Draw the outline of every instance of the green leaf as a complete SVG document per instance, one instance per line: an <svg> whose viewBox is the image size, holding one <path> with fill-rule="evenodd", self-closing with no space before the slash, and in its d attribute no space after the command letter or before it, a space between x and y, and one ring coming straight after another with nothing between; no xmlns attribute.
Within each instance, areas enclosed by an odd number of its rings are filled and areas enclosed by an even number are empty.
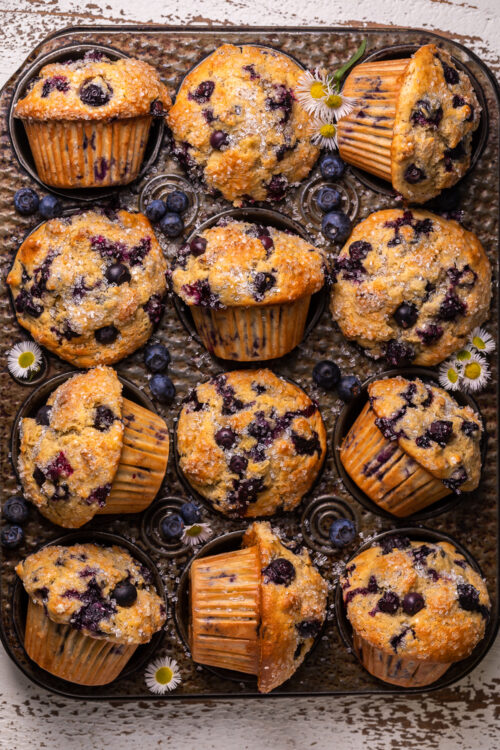
<svg viewBox="0 0 500 750"><path fill-rule="evenodd" d="M361 58L365 51L367 43L366 39L364 39L356 51L346 63L342 67L335 71L331 79L334 84L338 89L340 81L346 72Z"/></svg>

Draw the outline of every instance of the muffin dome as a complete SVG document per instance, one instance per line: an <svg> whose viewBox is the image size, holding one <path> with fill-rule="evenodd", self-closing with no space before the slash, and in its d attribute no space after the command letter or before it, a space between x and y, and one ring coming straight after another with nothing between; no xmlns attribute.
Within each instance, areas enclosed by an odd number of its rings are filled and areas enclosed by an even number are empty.
<svg viewBox="0 0 500 750"><path fill-rule="evenodd" d="M102 639L119 644L139 644L149 642L154 633L160 630L166 618L165 605L152 584L150 573L125 550L118 546L104 547L93 544L77 544L72 546L48 546L31 555L17 565L16 571L32 601L43 608L46 614L53 622L69 626L92 638ZM129 599L125 606L117 588L122 583L127 583Z"/></svg>
<svg viewBox="0 0 500 750"><path fill-rule="evenodd" d="M97 364L111 364L132 353L147 341L163 310L162 301L166 291L166 263L149 221L141 214L134 214L121 210L109 218L105 213L91 211L45 222L22 243L7 279L11 289L18 320L39 343L77 367L90 367Z"/></svg>
<svg viewBox="0 0 500 750"><path fill-rule="evenodd" d="M279 510L292 511L312 485L322 465L326 451L326 433L318 407L300 388L278 377L268 370L226 372L199 386L185 400L177 425L177 445L179 466L189 484L224 515L250 517L271 515Z"/></svg>
<svg viewBox="0 0 500 750"><path fill-rule="evenodd" d="M357 342L374 358L384 357L394 366L413 363L429 366L439 363L465 343L470 332L487 318L491 295L491 268L483 247L475 235L454 222L443 219L426 211L392 209L375 212L356 226L335 262L336 282L333 287L330 306L333 317L346 337Z"/></svg>
<svg viewBox="0 0 500 750"><path fill-rule="evenodd" d="M174 150L181 161L198 172L210 188L220 191L225 198L239 206L246 199L261 201L282 199L288 185L299 182L308 175L319 153L318 149L310 143L308 116L296 101L294 91L303 70L291 59L277 50L254 46L236 46L224 44L206 58L184 79L168 118L175 142Z"/></svg>
<svg viewBox="0 0 500 750"><path fill-rule="evenodd" d="M411 541L403 536L390 536L356 556L348 564L342 584L344 601L349 619L355 632L371 645L384 652L398 657L446 663L458 661L468 656L484 635L490 608L490 602L484 581L452 544L446 542L432 543Z"/></svg>

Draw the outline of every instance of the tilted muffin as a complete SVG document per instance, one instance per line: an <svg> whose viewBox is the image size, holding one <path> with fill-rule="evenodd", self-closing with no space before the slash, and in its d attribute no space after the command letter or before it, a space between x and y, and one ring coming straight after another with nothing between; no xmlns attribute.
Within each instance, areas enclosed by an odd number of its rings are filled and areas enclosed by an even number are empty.
<svg viewBox="0 0 500 750"><path fill-rule="evenodd" d="M279 686L293 675L308 653L326 618L327 584L312 565L307 550L295 554L282 544L266 521L251 524L243 538L243 550L196 559L190 568L190 644L193 660L199 663L257 675L259 692L267 693Z"/></svg>
<svg viewBox="0 0 500 750"><path fill-rule="evenodd" d="M179 250L172 275L174 290L190 308L199 334L208 350L221 358L241 361L264 360L282 356L299 344L303 335L312 294L320 290L324 283L325 262L322 253L301 237L274 228L241 221L225 221L221 224L206 229Z"/></svg>
<svg viewBox="0 0 500 750"><path fill-rule="evenodd" d="M342 93L357 100L354 110L338 122L338 138L339 152L344 160L392 183L394 189L410 202L423 203L455 184L470 167L472 136L479 124L481 110L469 77L455 66L448 52L431 44L420 48L411 58L369 62L356 66L347 78Z"/></svg>
<svg viewBox="0 0 500 750"><path fill-rule="evenodd" d="M220 191L225 198L238 206L245 200L272 201L281 199L289 185L300 182L308 175L319 153L319 149L310 143L308 116L296 100L294 92L303 69L285 54L268 47L223 45L206 58L184 79L167 119L175 141L174 151L180 160L199 173L209 187Z"/></svg>
<svg viewBox="0 0 500 750"><path fill-rule="evenodd" d="M451 664L468 657L484 635L489 616L490 602L486 586L480 575L454 546L446 541L436 543L411 541L404 535L385 536L376 544L357 555L348 563L342 583L343 598L353 631L354 648L361 662L370 673L387 682L406 687L420 687L431 684L444 674Z"/></svg>
<svg viewBox="0 0 500 750"><path fill-rule="evenodd" d="M52 63L44 66L31 82L25 96L16 103L14 113L24 124L38 175L43 182L55 188L98 187L128 184L137 177L144 155L153 116L163 116L171 103L170 97L156 70L145 62L131 58L110 60L96 50L87 52L83 59Z"/></svg>
<svg viewBox="0 0 500 750"><path fill-rule="evenodd" d="M40 344L77 367L89 367L99 364L112 364L127 356L146 343L163 311L163 298L166 292L166 263L149 221L145 216L121 210L110 216L95 210L44 222L20 246L7 280L11 290L18 320Z"/></svg>
<svg viewBox="0 0 500 750"><path fill-rule="evenodd" d="M75 375L64 382L51 394L46 404L40 408L34 418L23 418L21 422L18 467L24 493L50 521L65 527L77 528L93 518L96 513L128 513L141 511L151 503L158 491L165 473L169 451L168 428L159 416L122 397L122 386L114 370L101 366L85 373Z"/></svg>
<svg viewBox="0 0 500 750"><path fill-rule="evenodd" d="M132 557L128 551L118 546L104 547L93 544L76 544L72 546L48 546L29 556L17 565L16 570L30 598L26 623L24 644L29 657L47 671L63 679L82 685L101 685L109 683L118 676L139 645L149 642L154 634L163 627L166 617L165 604L152 583L151 572Z"/></svg>
<svg viewBox="0 0 500 750"><path fill-rule="evenodd" d="M186 399L179 417L176 436L179 468L192 487L224 515L250 517L274 515L278 510L289 511L296 507L316 479L326 454L326 432L318 407L299 387L278 377L268 370L242 370L222 374L198 386Z"/></svg>
<svg viewBox="0 0 500 750"><path fill-rule="evenodd" d="M481 437L483 430L481 419L470 406L460 406L451 395L441 388L417 379L411 381L401 377L377 380L368 385L369 400L344 439L340 451L340 459L347 472L358 486L379 506L397 516L408 516L453 492L458 493L474 490L479 484L481 472Z"/></svg>
<svg viewBox="0 0 500 750"><path fill-rule="evenodd" d="M385 357L389 363L396 366L412 363L428 366L437 364L465 344L471 331L488 317L491 294L491 267L485 252L477 237L454 221L449 221L423 210L391 209L375 212L356 226L335 262L336 282L332 289L330 309L344 336L362 346L367 354L375 358Z"/></svg>

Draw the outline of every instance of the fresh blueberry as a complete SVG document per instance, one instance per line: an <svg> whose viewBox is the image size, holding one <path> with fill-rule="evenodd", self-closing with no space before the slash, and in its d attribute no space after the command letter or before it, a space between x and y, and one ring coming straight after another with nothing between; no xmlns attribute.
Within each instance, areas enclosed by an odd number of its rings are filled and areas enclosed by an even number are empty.
<svg viewBox="0 0 500 750"><path fill-rule="evenodd" d="M168 212L163 217L159 223L159 226L162 232L169 237L174 238L180 235L184 230L184 222L178 213Z"/></svg>
<svg viewBox="0 0 500 750"><path fill-rule="evenodd" d="M162 219L165 214L167 210L165 203L161 200L154 200L147 204L145 211L145 215L150 221L154 223L158 222Z"/></svg>
<svg viewBox="0 0 500 750"><path fill-rule="evenodd" d="M329 532L329 537L333 546L340 548L345 547L353 541L356 535L356 527L353 521L347 518L340 518L332 522Z"/></svg>
<svg viewBox="0 0 500 750"><path fill-rule="evenodd" d="M351 222L349 218L345 213L338 211L331 211L322 218L322 233L327 239L339 243L344 243L350 235L351 229Z"/></svg>
<svg viewBox="0 0 500 750"><path fill-rule="evenodd" d="M189 525L200 523L202 518L200 510L197 504L193 502L186 502L181 506L180 510L180 514L184 522Z"/></svg>
<svg viewBox="0 0 500 750"><path fill-rule="evenodd" d="M50 194L43 197L39 204L39 212L43 218L47 219L52 219L60 216L62 210L62 206L60 200L53 195Z"/></svg>
<svg viewBox="0 0 500 750"><path fill-rule="evenodd" d="M113 344L117 337L119 332L117 328L113 325L109 325L96 330L94 333L94 335L97 341L102 344Z"/></svg>
<svg viewBox="0 0 500 750"><path fill-rule="evenodd" d="M341 195L339 191L332 187L328 186L323 186L318 192L316 196L316 202L318 207L321 212L326 213L339 206L341 202Z"/></svg>
<svg viewBox="0 0 500 750"><path fill-rule="evenodd" d="M179 190L175 190L169 193L168 192L165 202L166 207L167 211L175 213L180 214L184 213L187 209L189 205L189 201L188 197L184 191Z"/></svg>
<svg viewBox="0 0 500 750"><path fill-rule="evenodd" d="M415 615L419 611L425 606L425 602L424 598L420 593L416 592L411 592L406 594L403 600L402 606L404 614L411 615Z"/></svg>
<svg viewBox="0 0 500 750"><path fill-rule="evenodd" d="M7 525L2 528L0 535L0 542L2 546L8 549L15 549L24 541L24 533L21 527L17 525Z"/></svg>
<svg viewBox="0 0 500 750"><path fill-rule="evenodd" d="M394 318L398 326L404 329L407 329L411 327L416 323L418 316L418 310L414 304L403 302L396 310L394 314Z"/></svg>
<svg viewBox="0 0 500 750"><path fill-rule="evenodd" d="M161 344L150 343L146 346L144 352L144 363L146 367L150 372L157 373L164 371L168 366L171 360L170 354L167 348Z"/></svg>
<svg viewBox="0 0 500 750"><path fill-rule="evenodd" d="M114 599L119 606L124 607L131 607L137 599L137 591L135 586L129 581L125 580L116 585L110 596Z"/></svg>
<svg viewBox="0 0 500 750"><path fill-rule="evenodd" d="M156 399L162 403L168 404L172 402L176 394L176 389L171 379L167 375L160 373L156 373L151 379L149 384L151 392Z"/></svg>
<svg viewBox="0 0 500 750"><path fill-rule="evenodd" d="M36 413L35 420L38 425L45 426L50 426L50 418L52 407L47 405L43 405Z"/></svg>
<svg viewBox="0 0 500 750"><path fill-rule="evenodd" d="M131 280L131 275L129 270L125 264L119 263L115 263L108 267L105 273L105 277L110 284L114 284L118 285L118 286Z"/></svg>
<svg viewBox="0 0 500 750"><path fill-rule="evenodd" d="M3 506L2 511L3 516L9 523L21 525L27 520L29 512L28 505L23 497L18 495L14 495L7 499Z"/></svg>
<svg viewBox="0 0 500 750"><path fill-rule="evenodd" d="M16 192L14 196L14 205L16 210L19 214L27 216L35 213L39 207L39 198L36 192L30 188L22 188Z"/></svg>
<svg viewBox="0 0 500 750"><path fill-rule="evenodd" d="M170 514L161 520L160 527L160 533L166 541L172 541L177 540L181 537L184 527L184 522L180 515L176 514Z"/></svg>
<svg viewBox="0 0 500 750"><path fill-rule="evenodd" d="M338 154L326 153L319 159L319 166L322 176L326 179L331 180L340 178L343 174L345 169L345 164Z"/></svg>
<svg viewBox="0 0 500 750"><path fill-rule="evenodd" d="M339 382L341 377L341 371L337 364L329 360L323 360L315 365L313 369L312 376L315 383L326 390L333 390Z"/></svg>
<svg viewBox="0 0 500 750"><path fill-rule="evenodd" d="M360 393L361 387L361 382L357 376L348 375L341 377L337 389L338 396L345 402L349 402Z"/></svg>

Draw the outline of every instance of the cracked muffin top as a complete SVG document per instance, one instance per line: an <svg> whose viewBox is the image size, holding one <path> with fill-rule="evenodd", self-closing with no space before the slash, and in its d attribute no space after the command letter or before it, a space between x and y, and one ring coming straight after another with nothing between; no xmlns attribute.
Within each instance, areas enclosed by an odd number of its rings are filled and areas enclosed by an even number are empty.
<svg viewBox="0 0 500 750"><path fill-rule="evenodd" d="M318 407L299 387L276 376L269 369L234 371L220 375L194 389L185 401L179 417L176 437L180 468L190 485L223 514L234 517L268 516L282 510L289 511L296 507L305 493L309 490L319 472L326 453L326 432Z"/></svg>
<svg viewBox="0 0 500 750"><path fill-rule="evenodd" d="M165 604L153 585L151 572L131 556L128 551L118 546L106 547L88 543L69 546L48 546L29 556L17 565L16 571L32 601L43 608L52 622L68 625L87 636L122 644L139 644L149 642L154 634L163 627L166 617Z"/></svg>
<svg viewBox="0 0 500 750"><path fill-rule="evenodd" d="M49 520L64 527L77 528L90 520L105 503L118 467L122 450L124 426L122 422L122 386L114 370L101 366L82 374L74 375L57 388L33 418L24 418L21 422L18 468L23 489L26 495Z"/></svg>
<svg viewBox="0 0 500 750"><path fill-rule="evenodd" d="M214 308L279 304L286 303L317 292L323 286L325 262L322 253L300 237L274 228L240 221L230 221L224 224L209 228L180 248L172 275L174 291L189 305L200 305Z"/></svg>
<svg viewBox="0 0 500 750"><path fill-rule="evenodd" d="M471 491L479 485L481 470L481 438L483 427L480 418L470 406L461 406L443 389L417 379L410 381L402 377L377 380L367 386L371 406L376 415L376 424L386 439L397 441L398 446L435 477L443 481L444 485L455 492Z"/></svg>
<svg viewBox="0 0 500 750"><path fill-rule="evenodd" d="M449 221L423 210L390 209L376 212L357 225L334 263L336 281L332 289L330 309L343 334L363 347L366 353L375 358L385 357L390 364L397 366L412 363L429 366L437 364L465 344L471 331L488 317L491 294L491 266L482 245L474 234L464 229L456 221Z"/></svg>
<svg viewBox="0 0 500 750"><path fill-rule="evenodd" d="M405 536L386 536L378 543L353 558L348 564L342 581L343 597L349 619L354 630L376 648L399 657L446 663L458 661L468 656L484 635L490 609L490 601L485 583L477 572L454 546L447 542L434 543L411 541Z"/></svg>
<svg viewBox="0 0 500 750"><path fill-rule="evenodd" d="M131 58L111 60L96 50L86 53L83 59L51 63L43 67L35 78L30 81L26 95L16 103L14 112L17 117L38 120L105 120L152 115L158 116L166 113L171 103L170 97L156 70L148 63Z"/></svg>
<svg viewBox="0 0 500 750"><path fill-rule="evenodd" d="M98 211L90 211L44 222L20 246L7 280L10 286L19 323L26 328L37 341L59 356L77 367L89 367L99 364L111 364L127 356L146 343L163 311L163 298L166 292L166 262L148 219L141 214L120 210L110 216Z"/></svg>
<svg viewBox="0 0 500 750"><path fill-rule="evenodd" d="M303 69L285 54L270 48L254 46L236 46L224 44L206 58L184 79L167 119L175 139L174 152L182 163L199 175L210 188L220 191L225 198L238 206L245 200L272 201L282 199L288 185L298 183L308 175L319 154L319 149L310 143L308 116L296 100L294 91Z"/></svg>

